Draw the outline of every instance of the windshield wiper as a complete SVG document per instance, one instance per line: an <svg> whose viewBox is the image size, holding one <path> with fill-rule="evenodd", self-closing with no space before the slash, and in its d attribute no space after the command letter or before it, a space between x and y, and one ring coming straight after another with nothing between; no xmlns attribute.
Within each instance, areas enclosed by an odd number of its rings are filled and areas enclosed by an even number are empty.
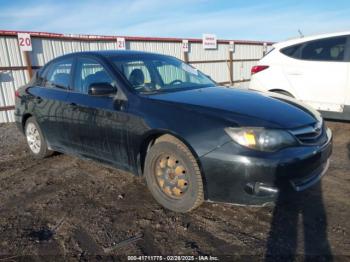
<svg viewBox="0 0 350 262"><path fill-rule="evenodd" d="M165 91L163 90L154 90L150 91L142 91L138 93L140 94L153 94L162 93Z"/></svg>
<svg viewBox="0 0 350 262"><path fill-rule="evenodd" d="M216 86L214 85L195 85L193 86L180 87L174 88L176 87L170 88L164 88L156 90L146 91L142 91L138 93L140 94L151 94L166 93L180 91L185 91L189 90L205 88L210 87Z"/></svg>

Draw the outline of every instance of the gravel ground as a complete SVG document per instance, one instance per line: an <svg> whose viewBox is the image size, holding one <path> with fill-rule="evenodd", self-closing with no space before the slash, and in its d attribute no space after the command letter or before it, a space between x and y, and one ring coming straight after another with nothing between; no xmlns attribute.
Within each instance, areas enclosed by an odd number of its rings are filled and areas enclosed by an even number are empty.
<svg viewBox="0 0 350 262"><path fill-rule="evenodd" d="M92 162L61 154L42 160L35 160L29 155L24 138L17 130L13 124L0 124L0 260L26 258L34 261L65 256L65 260L106 259L125 260L127 255L231 255L251 261L251 258L270 259L269 254L303 259L303 255L318 256L326 256L325 260L332 259L344 261L350 257L350 123L327 122L334 134L334 148L329 171L320 184L311 189L287 199L281 199L272 207L240 207L227 204L205 203L198 209L188 214L178 214L164 209L157 204L149 193L143 180L127 173ZM121 242L133 237L140 238L129 242Z"/></svg>

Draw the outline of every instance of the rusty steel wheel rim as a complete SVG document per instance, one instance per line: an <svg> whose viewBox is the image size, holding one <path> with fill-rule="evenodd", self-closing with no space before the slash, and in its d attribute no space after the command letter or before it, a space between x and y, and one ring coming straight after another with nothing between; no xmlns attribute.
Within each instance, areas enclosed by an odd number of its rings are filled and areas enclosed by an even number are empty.
<svg viewBox="0 0 350 262"><path fill-rule="evenodd" d="M157 183L161 191L166 195L171 198L179 200L183 198L187 191L189 186L189 176L187 168L184 165L175 155L165 155L165 154L158 157L155 167L155 172L154 172Z"/></svg>

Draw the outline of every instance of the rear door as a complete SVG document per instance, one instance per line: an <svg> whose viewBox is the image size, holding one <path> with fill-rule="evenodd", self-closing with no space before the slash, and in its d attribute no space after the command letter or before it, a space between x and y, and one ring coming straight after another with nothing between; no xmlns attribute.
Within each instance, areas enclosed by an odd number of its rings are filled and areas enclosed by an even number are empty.
<svg viewBox="0 0 350 262"><path fill-rule="evenodd" d="M281 52L292 58L285 60L283 69L288 79L293 87L297 92L299 99L309 104L315 108L320 110L340 112L343 110L343 106L345 102L345 96L349 79L348 51L346 47L348 40L348 36L340 36L311 41L305 43L282 49Z"/></svg>
<svg viewBox="0 0 350 262"><path fill-rule="evenodd" d="M34 96L34 106L33 110L42 131L50 147L51 147L59 151L65 151L66 147L69 142L66 126L67 126L67 119L64 117L66 108L66 101L71 83L71 76L73 65L73 58L62 58L48 65L42 74L36 86L30 88L29 92Z"/></svg>

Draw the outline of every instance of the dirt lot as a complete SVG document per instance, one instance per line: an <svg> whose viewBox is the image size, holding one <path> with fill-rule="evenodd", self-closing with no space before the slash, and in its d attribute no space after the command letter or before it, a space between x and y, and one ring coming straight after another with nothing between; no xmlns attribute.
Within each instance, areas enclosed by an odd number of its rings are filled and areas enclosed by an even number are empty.
<svg viewBox="0 0 350 262"><path fill-rule="evenodd" d="M32 255L31 259L48 258L52 255L63 255L71 259L109 259L113 255L191 255L234 255L238 258L252 258L251 255L263 257L269 254L295 256L306 255L326 255L337 260L346 260L350 255L350 123L333 123L328 123L334 133L334 150L329 171L320 184L290 199L279 201L275 207L238 207L227 204L205 203L198 209L188 214L177 214L162 208L155 202L148 191L142 178L138 178L126 173L91 162L64 155L58 155L42 160L35 160L29 155L24 139L13 124L0 124L0 258ZM122 241L139 235L143 236L139 240L128 243ZM127 257L114 257L122 261Z"/></svg>

